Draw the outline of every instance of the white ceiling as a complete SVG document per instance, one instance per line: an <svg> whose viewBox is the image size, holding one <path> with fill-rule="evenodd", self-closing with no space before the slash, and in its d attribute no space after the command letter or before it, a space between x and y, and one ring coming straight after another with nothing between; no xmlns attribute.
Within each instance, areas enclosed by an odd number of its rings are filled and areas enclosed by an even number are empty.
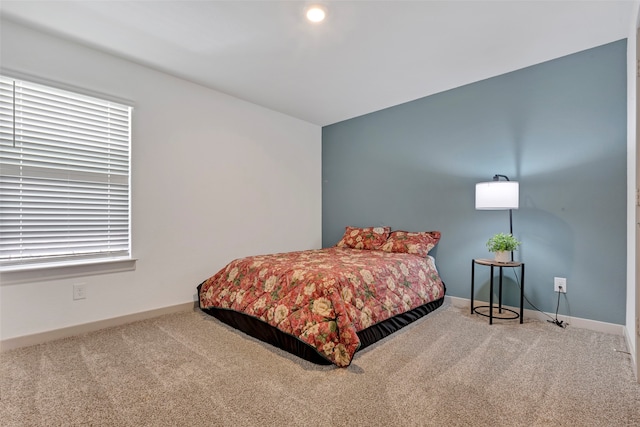
<svg viewBox="0 0 640 427"><path fill-rule="evenodd" d="M322 24L311 24L304 19L305 1L105 1L21 1L1 0L0 9L2 17L60 35L292 116L320 125L326 125L627 37L631 25L632 1L523 0L477 1L322 1L328 10L327 19Z"/></svg>

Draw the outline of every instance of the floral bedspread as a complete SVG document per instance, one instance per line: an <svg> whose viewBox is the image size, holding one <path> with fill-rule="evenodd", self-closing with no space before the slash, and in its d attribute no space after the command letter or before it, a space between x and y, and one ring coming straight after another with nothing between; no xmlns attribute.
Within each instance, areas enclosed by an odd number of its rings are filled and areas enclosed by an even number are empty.
<svg viewBox="0 0 640 427"><path fill-rule="evenodd" d="M324 249L255 256L235 260L203 283L200 289L200 307L204 309L214 307L234 310L253 316L297 338L316 349L321 355L336 365L344 367L349 365L360 344L357 332L393 316L438 299L444 295L444 287L431 259L412 254L333 247Z"/></svg>

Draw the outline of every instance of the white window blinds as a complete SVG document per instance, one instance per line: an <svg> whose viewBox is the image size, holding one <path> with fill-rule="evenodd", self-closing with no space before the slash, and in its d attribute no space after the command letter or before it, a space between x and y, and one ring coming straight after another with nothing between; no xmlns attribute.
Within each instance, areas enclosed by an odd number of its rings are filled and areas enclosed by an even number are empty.
<svg viewBox="0 0 640 427"><path fill-rule="evenodd" d="M130 212L129 208L130 136L131 107L79 94L0 76L0 268L31 263L42 263L99 258L117 258L130 256Z"/></svg>

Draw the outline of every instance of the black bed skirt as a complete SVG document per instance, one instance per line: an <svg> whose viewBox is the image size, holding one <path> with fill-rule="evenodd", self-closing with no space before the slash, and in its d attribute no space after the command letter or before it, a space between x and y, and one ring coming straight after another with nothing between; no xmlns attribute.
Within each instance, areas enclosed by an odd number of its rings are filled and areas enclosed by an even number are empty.
<svg viewBox="0 0 640 427"><path fill-rule="evenodd" d="M216 318L224 323L249 335L313 363L323 365L332 365L330 361L325 358L312 347L295 337L280 330L259 319L233 310L217 308L200 308L206 313ZM367 347L430 313L442 305L444 301L444 295L440 299L430 302L371 326L357 333L361 343L358 351L362 350ZM197 287L199 296L202 284Z"/></svg>

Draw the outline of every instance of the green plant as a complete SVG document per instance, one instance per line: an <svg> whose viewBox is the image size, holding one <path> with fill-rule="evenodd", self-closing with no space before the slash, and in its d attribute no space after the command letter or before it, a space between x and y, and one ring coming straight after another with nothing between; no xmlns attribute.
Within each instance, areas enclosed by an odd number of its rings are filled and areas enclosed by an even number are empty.
<svg viewBox="0 0 640 427"><path fill-rule="evenodd" d="M516 239L513 235L509 234L502 233L498 233L489 239L486 244L487 247L490 252L511 251L515 251L519 246L522 243Z"/></svg>

